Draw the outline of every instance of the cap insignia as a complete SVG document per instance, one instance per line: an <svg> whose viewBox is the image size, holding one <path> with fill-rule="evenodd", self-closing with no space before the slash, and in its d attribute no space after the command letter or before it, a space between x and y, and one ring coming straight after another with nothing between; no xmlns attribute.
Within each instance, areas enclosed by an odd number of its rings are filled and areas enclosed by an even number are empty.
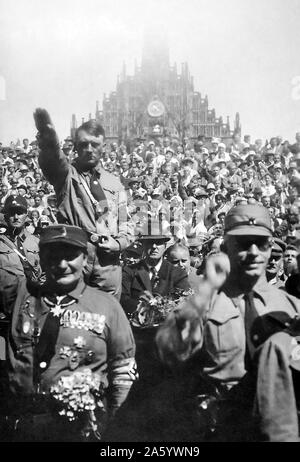
<svg viewBox="0 0 300 462"><path fill-rule="evenodd" d="M249 225L256 225L256 221L255 218L251 217L250 219L249 217Z"/></svg>
<svg viewBox="0 0 300 462"><path fill-rule="evenodd" d="M61 235L62 237L66 237L67 235L67 231L65 227L62 227L61 230Z"/></svg>

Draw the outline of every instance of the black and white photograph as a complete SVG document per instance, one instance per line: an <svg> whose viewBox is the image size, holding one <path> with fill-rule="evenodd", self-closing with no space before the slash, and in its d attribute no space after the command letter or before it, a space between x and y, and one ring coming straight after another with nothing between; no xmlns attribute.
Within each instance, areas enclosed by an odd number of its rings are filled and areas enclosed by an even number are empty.
<svg viewBox="0 0 300 462"><path fill-rule="evenodd" d="M93 448L99 456L134 459L140 456L199 457L204 443L300 442L300 139L300 0L0 0L0 442L13 444L64 443L71 447Z"/></svg>

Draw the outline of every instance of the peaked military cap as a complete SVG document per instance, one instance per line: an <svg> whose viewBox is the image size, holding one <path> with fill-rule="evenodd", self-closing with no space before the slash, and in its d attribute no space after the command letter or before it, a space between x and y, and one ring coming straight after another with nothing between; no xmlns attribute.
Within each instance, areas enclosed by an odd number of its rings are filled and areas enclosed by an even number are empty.
<svg viewBox="0 0 300 462"><path fill-rule="evenodd" d="M23 197L21 196L9 195L5 201L4 205L4 209L3 209L5 213L14 208L22 209L26 212L27 212L28 206L27 200Z"/></svg>
<svg viewBox="0 0 300 462"><path fill-rule="evenodd" d="M46 228L43 228L40 235L40 247L45 245L49 245L57 243L63 243L77 247L85 249L87 248L87 244L88 238L87 233L82 229L76 226L67 225L61 224L56 225L51 225Z"/></svg>
<svg viewBox="0 0 300 462"><path fill-rule="evenodd" d="M272 254L283 254L286 248L286 244L280 239L275 237L274 240L274 242L272 246Z"/></svg>
<svg viewBox="0 0 300 462"><path fill-rule="evenodd" d="M255 204L243 204L232 207L225 218L225 234L230 235L249 235L272 236L272 232L271 219L268 211L265 207Z"/></svg>

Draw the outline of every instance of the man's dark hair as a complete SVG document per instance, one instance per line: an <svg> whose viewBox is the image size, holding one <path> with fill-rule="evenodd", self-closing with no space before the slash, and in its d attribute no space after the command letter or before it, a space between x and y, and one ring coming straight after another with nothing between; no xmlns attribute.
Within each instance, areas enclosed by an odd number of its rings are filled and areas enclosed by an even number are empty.
<svg viewBox="0 0 300 462"><path fill-rule="evenodd" d="M101 135L105 138L105 132L103 127L97 120L93 119L90 120L84 123L76 130L75 135L75 143L77 143L78 139L78 133L81 131L85 131L91 135L97 137Z"/></svg>

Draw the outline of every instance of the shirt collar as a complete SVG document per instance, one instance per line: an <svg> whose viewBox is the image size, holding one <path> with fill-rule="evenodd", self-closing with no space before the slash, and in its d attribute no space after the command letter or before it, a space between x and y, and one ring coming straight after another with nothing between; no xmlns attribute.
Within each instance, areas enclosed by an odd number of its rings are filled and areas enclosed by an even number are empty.
<svg viewBox="0 0 300 462"><path fill-rule="evenodd" d="M264 305L266 305L267 295L268 294L270 290L270 286L266 279L267 278L260 278L254 286L253 285L252 291L256 297L260 299ZM222 289L222 291L224 291L228 297L237 301L245 296L245 292L242 292L232 285L232 283L226 284L226 282Z"/></svg>
<svg viewBox="0 0 300 462"><path fill-rule="evenodd" d="M163 262L163 258L161 258L159 262L158 261L157 265L153 266L151 266L147 264L146 265L149 270L152 270L154 267L156 271L156 273L158 273L161 267Z"/></svg>
<svg viewBox="0 0 300 462"><path fill-rule="evenodd" d="M65 295L74 298L77 302L79 299L82 295L86 287L86 285L82 278L80 279L76 287L71 291L65 294ZM53 297L53 290L45 284L45 285L42 289L42 296L51 294Z"/></svg>

